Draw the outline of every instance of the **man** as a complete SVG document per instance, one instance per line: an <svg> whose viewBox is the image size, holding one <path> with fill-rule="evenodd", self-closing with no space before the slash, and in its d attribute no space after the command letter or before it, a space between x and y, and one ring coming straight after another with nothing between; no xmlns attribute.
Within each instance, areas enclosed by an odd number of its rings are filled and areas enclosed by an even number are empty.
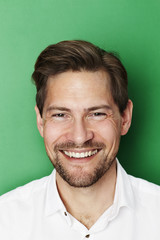
<svg viewBox="0 0 160 240"><path fill-rule="evenodd" d="M55 168L50 176L32 182L28 184L2 196L0 202L0 235L2 240L16 239L31 240L52 240L72 239L80 240L88 238L96 240L112 239L135 240L158 240L160 236L159 224L160 208L160 188L155 185L128 175L121 166L116 157L119 148L120 138L128 132L131 123L132 113L132 102L128 99L127 86L127 74L120 60L112 54L105 51L88 42L82 41L65 41L48 47L40 54L35 65L35 70L32 76L37 88L36 103L37 126L40 133L43 138L48 156Z"/></svg>

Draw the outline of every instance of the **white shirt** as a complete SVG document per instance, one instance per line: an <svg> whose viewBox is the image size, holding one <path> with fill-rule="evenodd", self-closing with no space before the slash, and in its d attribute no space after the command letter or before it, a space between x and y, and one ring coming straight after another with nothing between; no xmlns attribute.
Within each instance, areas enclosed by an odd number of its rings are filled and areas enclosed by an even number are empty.
<svg viewBox="0 0 160 240"><path fill-rule="evenodd" d="M96 240L160 240L160 187L141 179L135 178L127 174L117 161L117 179L115 196L113 205L108 209L104 213L92 227L90 231L67 212L59 196L56 185L55 174L55 170L53 170L52 174L39 180L32 181L32 182L3 195L0 198L0 239L5 240L79 240L87 239Z"/></svg>

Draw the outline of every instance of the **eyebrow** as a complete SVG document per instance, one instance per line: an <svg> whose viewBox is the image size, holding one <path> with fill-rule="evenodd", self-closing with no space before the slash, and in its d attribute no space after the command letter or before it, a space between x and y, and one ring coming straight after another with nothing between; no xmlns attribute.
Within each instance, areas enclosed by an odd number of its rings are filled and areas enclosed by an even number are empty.
<svg viewBox="0 0 160 240"><path fill-rule="evenodd" d="M55 110L66 111L71 112L71 110L69 108L57 106L52 106L48 107L46 111L49 112Z"/></svg>
<svg viewBox="0 0 160 240"><path fill-rule="evenodd" d="M89 111L94 111L99 109L103 109L112 110L112 108L108 105L97 105L99 106L94 106L87 109Z"/></svg>
<svg viewBox="0 0 160 240"><path fill-rule="evenodd" d="M103 109L112 110L112 108L108 105L97 105L99 106L95 106L88 108L86 108L85 111L94 111L99 109ZM57 110L70 112L72 111L70 109L65 107L55 106L51 105L53 106L49 106L46 111L49 112L55 110Z"/></svg>

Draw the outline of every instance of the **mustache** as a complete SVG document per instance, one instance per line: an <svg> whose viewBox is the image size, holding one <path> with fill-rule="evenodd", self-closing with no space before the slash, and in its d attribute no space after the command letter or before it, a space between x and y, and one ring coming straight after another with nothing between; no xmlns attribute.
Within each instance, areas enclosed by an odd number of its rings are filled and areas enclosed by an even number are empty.
<svg viewBox="0 0 160 240"><path fill-rule="evenodd" d="M64 149L67 150L74 148L74 149L89 148L93 148L97 149L98 148L103 148L107 146L104 143L100 142L93 141L89 140L90 141L87 141L82 144L77 144L73 142L68 142L56 144L54 148L55 151L62 150Z"/></svg>

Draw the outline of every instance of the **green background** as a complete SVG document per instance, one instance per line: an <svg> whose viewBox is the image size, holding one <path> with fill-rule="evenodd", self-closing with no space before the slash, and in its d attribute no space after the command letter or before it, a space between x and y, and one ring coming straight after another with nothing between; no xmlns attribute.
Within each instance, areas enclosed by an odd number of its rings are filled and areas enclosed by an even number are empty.
<svg viewBox="0 0 160 240"><path fill-rule="evenodd" d="M128 172L133 175L146 179L160 185L160 81L160 69L159 65L160 53L160 0L154 0L152 1L142 0L59 0L0 0L0 195L16 187L24 184L34 179L39 178L48 174L52 171L52 166L46 155L43 141L38 132L36 125L36 119L34 110L35 100L35 87L31 82L31 76L36 58L43 49L48 45L62 40L75 39L82 39L90 41L107 50L118 52L128 72L129 78L129 94L134 103L134 113L132 126L127 136L122 138L119 155L119 160Z"/></svg>

